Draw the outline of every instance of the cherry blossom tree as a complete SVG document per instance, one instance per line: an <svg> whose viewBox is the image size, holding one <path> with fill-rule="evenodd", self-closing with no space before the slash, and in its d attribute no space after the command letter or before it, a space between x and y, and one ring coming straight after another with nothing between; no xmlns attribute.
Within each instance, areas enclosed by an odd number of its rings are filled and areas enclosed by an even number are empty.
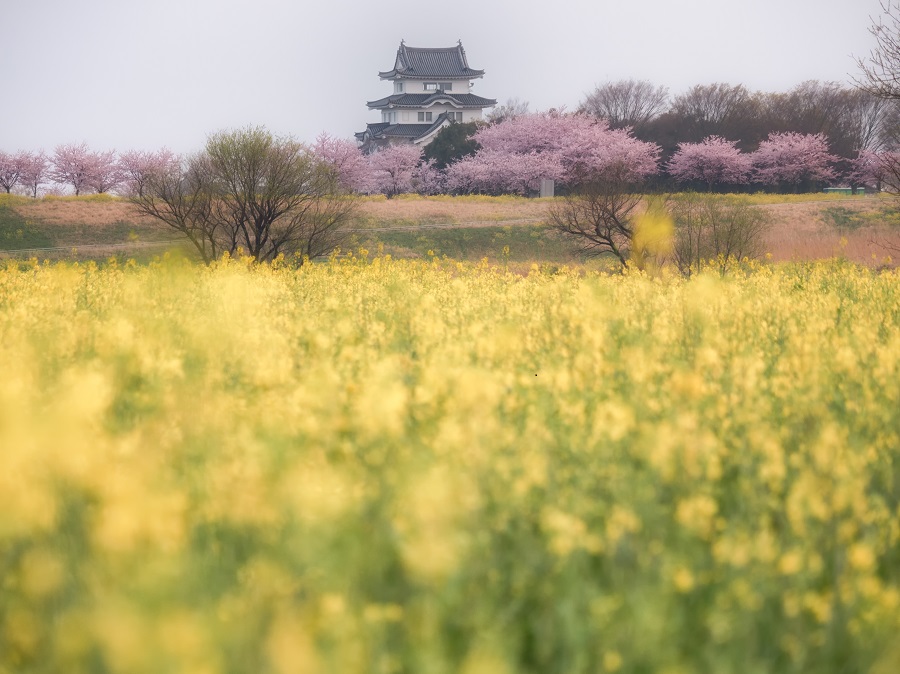
<svg viewBox="0 0 900 674"><path fill-rule="evenodd" d="M825 134L804 134L787 132L769 134L768 138L760 144L759 149L751 155L754 180L764 185L777 186L798 191L805 186L809 188L817 184L829 181L835 178L836 174L831 165L839 159L828 152L828 142Z"/></svg>
<svg viewBox="0 0 900 674"><path fill-rule="evenodd" d="M412 178L412 187L418 194L429 195L434 195L443 193L446 188L446 174L436 167L436 162L433 158L421 162L414 171Z"/></svg>
<svg viewBox="0 0 900 674"><path fill-rule="evenodd" d="M868 151L861 151L858 156L849 162L849 169L845 177L850 185L854 190L861 187L879 188L884 180L886 165L890 162L889 152L879 153Z"/></svg>
<svg viewBox="0 0 900 674"><path fill-rule="evenodd" d="M699 181L706 184L709 192L716 185L728 184L733 185L745 184L748 180L752 167L751 158L737 149L737 142L711 135L699 143L681 143L667 165L668 173L681 182Z"/></svg>
<svg viewBox="0 0 900 674"><path fill-rule="evenodd" d="M474 156L465 158L448 168L448 183L455 191L474 191L492 193L513 192L523 194L537 190L541 179L552 179L570 187L594 181L614 167L618 174L626 173L636 181L657 171L659 151L655 145L636 140L627 129L610 129L608 123L583 114L538 113L523 115L480 129L473 137L482 147Z"/></svg>
<svg viewBox="0 0 900 674"><path fill-rule="evenodd" d="M25 155L22 151L14 154L0 152L0 188L4 189L9 194L15 186L20 183Z"/></svg>
<svg viewBox="0 0 900 674"><path fill-rule="evenodd" d="M128 196L141 196L147 183L150 173L164 171L180 164L180 159L168 149L164 148L155 152L138 151L132 150L121 154L118 159L118 168L122 179L120 184L123 188L124 193Z"/></svg>
<svg viewBox="0 0 900 674"><path fill-rule="evenodd" d="M46 183L49 177L50 161L43 151L38 152L24 153L23 158L22 172L20 176L20 184L27 187L33 198L37 198L38 189L42 184Z"/></svg>
<svg viewBox="0 0 900 674"><path fill-rule="evenodd" d="M412 190L412 182L415 171L422 157L421 149L417 146L411 145L393 145L369 155L369 160L372 171L375 189L384 194L389 198Z"/></svg>
<svg viewBox="0 0 900 674"><path fill-rule="evenodd" d="M862 187L867 187L896 194L900 193L900 151L892 151L872 152L862 151L857 158L850 162L850 170L846 177L851 186L855 188Z"/></svg>
<svg viewBox="0 0 900 674"><path fill-rule="evenodd" d="M54 182L64 185L70 185L78 196L89 189L101 194L114 190L126 179L115 151L92 152L85 143L56 146L51 161L50 177Z"/></svg>
<svg viewBox="0 0 900 674"><path fill-rule="evenodd" d="M350 191L361 193L367 193L373 190L373 181L372 168L367 158L353 141L335 138L326 133L322 133L317 138L313 148L314 153L323 161L332 166L336 173L341 186Z"/></svg>
<svg viewBox="0 0 900 674"><path fill-rule="evenodd" d="M556 154L535 152L515 153L492 149L482 149L473 156L465 157L447 168L447 187L451 192L497 194L510 193L524 195L537 190L542 179L560 180L563 175L563 170Z"/></svg>
<svg viewBox="0 0 900 674"><path fill-rule="evenodd" d="M94 164L94 156L85 143L79 145L71 144L60 145L55 148L51 161L50 179L58 184L70 185L74 188L76 196L81 194L85 189L90 189L93 178Z"/></svg>
<svg viewBox="0 0 900 674"><path fill-rule="evenodd" d="M560 160L565 171L564 184L571 186L581 185L604 179L611 173L615 175L615 179L637 183L658 172L660 148L654 144L641 141L635 138L629 129L610 129L605 120L594 120L581 115L570 115L565 117L569 128L560 143Z"/></svg>
<svg viewBox="0 0 900 674"><path fill-rule="evenodd" d="M107 193L115 189L125 181L125 177L115 151L93 152L89 155L90 165L90 173L87 183L89 187L99 194Z"/></svg>

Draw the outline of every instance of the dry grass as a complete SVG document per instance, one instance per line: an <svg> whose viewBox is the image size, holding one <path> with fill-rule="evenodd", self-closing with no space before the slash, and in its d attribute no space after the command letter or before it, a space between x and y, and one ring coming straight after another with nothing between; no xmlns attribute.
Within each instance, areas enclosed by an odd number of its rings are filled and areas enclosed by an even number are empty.
<svg viewBox="0 0 900 674"><path fill-rule="evenodd" d="M767 234L765 248L775 261L803 261L825 259L840 256L861 264L886 264L889 251L878 242L883 241L900 246L900 232L889 230L885 226L876 224L851 231L842 231L827 223L823 217L824 209L835 204L837 200L831 200L824 204L820 202L798 203L782 203L763 206L772 216L772 226ZM839 201L841 207L854 212L875 216L886 203L881 199L856 199ZM877 217L872 220L877 223Z"/></svg>
<svg viewBox="0 0 900 674"><path fill-rule="evenodd" d="M16 211L29 220L50 226L79 224L102 227L125 222L141 226L155 225L154 219L139 215L128 201L117 199L99 202L86 200L40 199L30 201L14 207Z"/></svg>
<svg viewBox="0 0 900 674"><path fill-rule="evenodd" d="M900 251L900 230L879 224L877 215L888 202L884 198L865 197L841 198L837 195L750 195L750 199L771 214L773 224L767 236L765 248L775 261L814 260L842 256L855 262L869 264L885 264L891 247ZM364 229L406 227L422 225L495 226L535 225L544 221L550 199L532 199L519 197L447 196L422 197L411 195L388 200L383 197L368 197L361 199L357 227ZM59 244L75 246L91 243L118 243L126 241L133 231L143 241L164 239L173 236L172 231L151 219L138 215L124 199L82 197L76 198L31 200L22 198L11 199L6 203L27 221L46 230ZM827 209L836 207L867 215L871 225L843 232L822 218Z"/></svg>
<svg viewBox="0 0 900 674"><path fill-rule="evenodd" d="M368 197L361 200L360 213L362 222L371 226L383 226L390 223L405 224L411 223L430 224L465 224L471 226L518 222L539 222L545 219L548 199L531 199L522 197L438 196L426 197L407 196L389 200L383 197Z"/></svg>

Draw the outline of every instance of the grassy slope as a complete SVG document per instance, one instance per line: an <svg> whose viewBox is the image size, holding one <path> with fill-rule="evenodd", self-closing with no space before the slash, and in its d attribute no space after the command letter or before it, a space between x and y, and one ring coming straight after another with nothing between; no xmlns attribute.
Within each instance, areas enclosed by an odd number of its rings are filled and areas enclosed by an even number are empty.
<svg viewBox="0 0 900 674"><path fill-rule="evenodd" d="M545 211L550 200L513 197L422 197L411 195L388 200L383 197L362 198L349 246L374 251L380 250L395 257L427 257L432 254L473 261L487 257L493 262L567 264L584 262L571 244L544 226ZM40 257L74 257L104 259L111 256L149 258L167 248L160 243L179 238L170 230L154 221L137 216L126 201L105 195L82 197L32 199L0 195L0 250L60 247L61 251L32 253ZM743 195L772 214L773 224L765 246L775 260L827 258L838 253L858 262L883 262L887 251L876 243L875 233L883 226L885 201L879 199L818 194L796 195Z"/></svg>

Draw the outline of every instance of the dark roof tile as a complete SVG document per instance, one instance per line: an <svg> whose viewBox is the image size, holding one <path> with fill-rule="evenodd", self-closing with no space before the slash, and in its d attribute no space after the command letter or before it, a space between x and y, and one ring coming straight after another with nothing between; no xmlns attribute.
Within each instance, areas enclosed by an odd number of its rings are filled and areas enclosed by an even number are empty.
<svg viewBox="0 0 900 674"><path fill-rule="evenodd" d="M496 100L481 97L474 94L459 94L440 92L435 93L411 94L396 94L374 101L368 102L367 107L372 108L401 107L421 108L440 102L450 102L460 107L481 108L492 106L496 104Z"/></svg>
<svg viewBox="0 0 900 674"><path fill-rule="evenodd" d="M413 140L429 134L449 120L447 115L442 113L432 123L406 124L369 123L366 130L355 134L358 140L363 140L367 132L374 138L399 137L408 138Z"/></svg>
<svg viewBox="0 0 900 674"><path fill-rule="evenodd" d="M483 76L484 71L470 68L461 41L457 46L446 48L420 48L408 47L402 41L397 53L393 70L378 73L382 79L407 78L461 79L470 79Z"/></svg>

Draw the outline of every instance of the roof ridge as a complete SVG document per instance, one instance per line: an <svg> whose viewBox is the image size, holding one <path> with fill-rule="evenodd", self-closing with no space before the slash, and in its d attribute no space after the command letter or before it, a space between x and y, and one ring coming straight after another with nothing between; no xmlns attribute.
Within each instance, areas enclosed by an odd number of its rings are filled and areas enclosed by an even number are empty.
<svg viewBox="0 0 900 674"><path fill-rule="evenodd" d="M470 66L461 39L455 46L437 47L413 47L406 44L402 39L397 51L393 70L379 72L380 79L413 78L435 78L468 79L484 76L484 70L475 69Z"/></svg>

